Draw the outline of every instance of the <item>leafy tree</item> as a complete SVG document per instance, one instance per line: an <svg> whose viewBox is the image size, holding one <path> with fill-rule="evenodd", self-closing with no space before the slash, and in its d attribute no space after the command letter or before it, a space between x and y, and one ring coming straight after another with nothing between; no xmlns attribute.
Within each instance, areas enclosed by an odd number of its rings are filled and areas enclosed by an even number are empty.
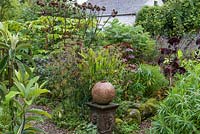
<svg viewBox="0 0 200 134"><path fill-rule="evenodd" d="M200 9L199 11L200 5L200 1L198 0L169 0L163 5L165 6L157 7L145 7L138 13L136 21L136 25L142 25L146 31L150 32L154 37L154 35L171 36L183 36L184 34L191 33L195 33L199 31L200 19Z"/></svg>

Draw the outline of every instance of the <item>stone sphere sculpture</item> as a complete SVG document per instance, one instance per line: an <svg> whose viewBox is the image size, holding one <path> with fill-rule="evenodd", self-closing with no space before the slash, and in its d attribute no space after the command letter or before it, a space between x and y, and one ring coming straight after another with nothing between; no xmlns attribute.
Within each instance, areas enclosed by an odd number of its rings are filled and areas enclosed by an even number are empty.
<svg viewBox="0 0 200 134"><path fill-rule="evenodd" d="M115 90L112 84L108 82L104 81L103 81L96 83L92 89L92 94L93 102L98 103L96 104L101 104L103 105L108 104L114 99L115 95Z"/></svg>

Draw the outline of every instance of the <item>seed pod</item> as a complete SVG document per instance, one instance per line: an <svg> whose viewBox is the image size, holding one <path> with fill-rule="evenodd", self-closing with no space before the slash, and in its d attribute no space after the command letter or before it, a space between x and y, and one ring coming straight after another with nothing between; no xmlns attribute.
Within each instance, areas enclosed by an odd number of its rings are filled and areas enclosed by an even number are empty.
<svg viewBox="0 0 200 134"><path fill-rule="evenodd" d="M89 2L87 8L90 9L94 8L92 7L94 6L90 3Z"/></svg>
<svg viewBox="0 0 200 134"><path fill-rule="evenodd" d="M111 15L112 17L116 17L117 13L118 15L118 10L117 12L114 8Z"/></svg>
<svg viewBox="0 0 200 134"><path fill-rule="evenodd" d="M76 3L73 4L77 7L78 5L77 1Z"/></svg>
<svg viewBox="0 0 200 134"><path fill-rule="evenodd" d="M104 5L101 9L102 11L106 11L106 7Z"/></svg>
<svg viewBox="0 0 200 134"><path fill-rule="evenodd" d="M97 6L96 11L100 12L99 11L102 9L98 6Z"/></svg>
<svg viewBox="0 0 200 134"><path fill-rule="evenodd" d="M83 8L86 8L87 4L85 1L82 5Z"/></svg>

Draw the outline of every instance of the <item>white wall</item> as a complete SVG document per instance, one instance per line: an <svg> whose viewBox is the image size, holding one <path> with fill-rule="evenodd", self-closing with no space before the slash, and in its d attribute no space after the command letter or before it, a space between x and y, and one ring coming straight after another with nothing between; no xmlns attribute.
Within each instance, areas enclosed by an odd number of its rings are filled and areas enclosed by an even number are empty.
<svg viewBox="0 0 200 134"><path fill-rule="evenodd" d="M124 24L131 25L135 23L136 16L116 16L118 17L114 17L116 18L122 23ZM149 0L143 5L154 6L154 0ZM99 24L103 25L104 23L103 22L107 20L108 17L103 17L101 23ZM164 4L163 3L162 0L156 0L158 1L158 5L160 6ZM115 18L112 18L108 21L111 21ZM107 26L109 24L108 22Z"/></svg>
<svg viewBox="0 0 200 134"><path fill-rule="evenodd" d="M131 25L135 22L136 17L134 16L118 16L114 18L112 18L108 21L111 21L116 18L122 23L124 24ZM108 19L108 17L107 17L103 17L100 24L101 24L101 25L105 23L102 23ZM107 26L109 24L108 22Z"/></svg>
<svg viewBox="0 0 200 134"><path fill-rule="evenodd" d="M149 0L144 4L150 6L154 6L154 1L156 0ZM159 7L160 6L164 4L163 3L162 0L157 0L158 2Z"/></svg>

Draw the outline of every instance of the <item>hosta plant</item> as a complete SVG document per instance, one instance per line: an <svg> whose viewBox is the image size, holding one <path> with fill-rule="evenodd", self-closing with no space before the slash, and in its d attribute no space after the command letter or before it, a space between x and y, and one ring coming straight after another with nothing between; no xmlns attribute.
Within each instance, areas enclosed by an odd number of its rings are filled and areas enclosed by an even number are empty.
<svg viewBox="0 0 200 134"><path fill-rule="evenodd" d="M42 121L44 119L41 117L45 116L51 119L51 115L45 111L38 109L32 108L33 103L35 99L39 97L41 94L50 92L46 89L42 88L44 84L40 85L36 82L39 80L39 77L37 76L33 78L32 79L26 71L19 70L21 71L15 71L14 84L9 90L8 88L8 93L5 93L6 95L0 107L0 131L4 133L15 134L32 134L40 132L44 132L38 128L35 128L33 125L34 122Z"/></svg>

